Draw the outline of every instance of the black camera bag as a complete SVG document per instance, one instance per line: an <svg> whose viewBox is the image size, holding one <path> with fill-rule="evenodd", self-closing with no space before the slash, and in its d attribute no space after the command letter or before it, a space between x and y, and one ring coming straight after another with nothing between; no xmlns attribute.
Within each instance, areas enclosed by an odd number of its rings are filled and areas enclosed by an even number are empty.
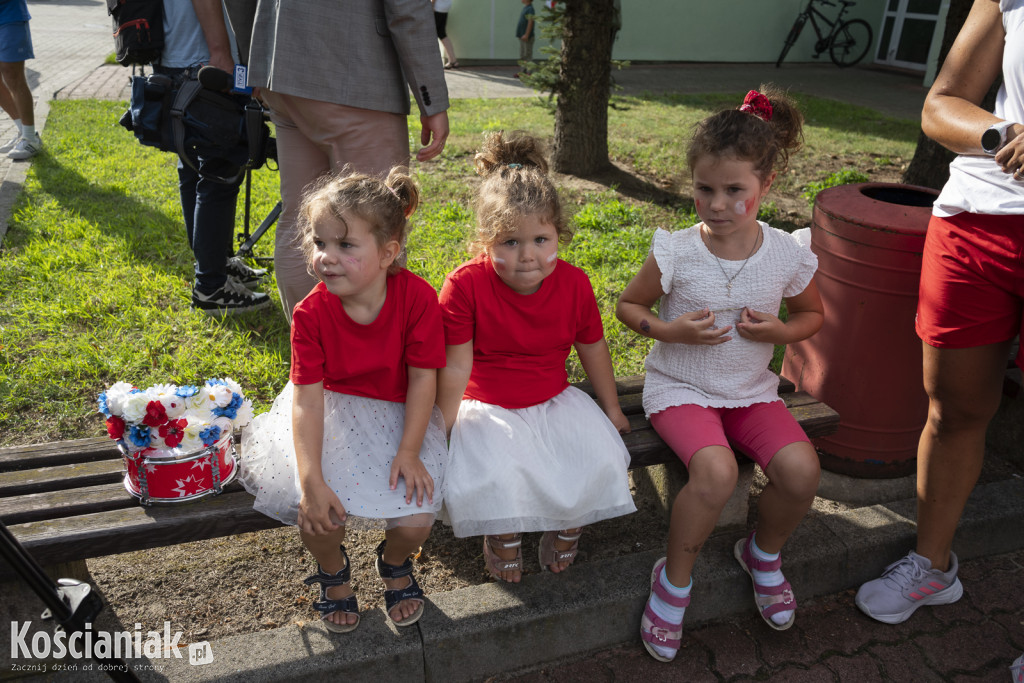
<svg viewBox="0 0 1024 683"><path fill-rule="evenodd" d="M199 172L198 156L205 160L203 177L217 182L230 183L237 182L246 169L257 169L265 163L270 142L269 128L264 121L262 107L248 96L207 89L197 80L198 68L190 68L176 78L161 74L131 77L132 94L129 108L118 122L134 134L141 144L176 153L186 165Z"/></svg>

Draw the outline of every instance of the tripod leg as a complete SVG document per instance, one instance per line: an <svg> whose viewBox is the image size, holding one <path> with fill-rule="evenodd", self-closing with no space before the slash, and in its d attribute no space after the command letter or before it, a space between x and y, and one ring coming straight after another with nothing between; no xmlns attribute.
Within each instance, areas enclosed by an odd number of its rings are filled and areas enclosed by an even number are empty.
<svg viewBox="0 0 1024 683"><path fill-rule="evenodd" d="M280 215L282 210L282 205L280 200L273 208L254 233L243 242L236 253L236 256L243 257L252 255L252 248L268 229L276 222Z"/></svg>

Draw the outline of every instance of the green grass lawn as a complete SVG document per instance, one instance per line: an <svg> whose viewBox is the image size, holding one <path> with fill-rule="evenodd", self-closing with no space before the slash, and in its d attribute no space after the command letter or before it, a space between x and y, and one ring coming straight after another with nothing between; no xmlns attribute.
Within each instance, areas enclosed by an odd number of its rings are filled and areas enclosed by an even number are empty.
<svg viewBox="0 0 1024 683"><path fill-rule="evenodd" d="M45 133L45 152L35 159L13 213L0 259L0 446L103 434L103 422L95 412L95 396L118 379L143 387L160 382L197 384L210 377L231 376L243 386L258 412L265 410L287 380L289 362L288 329L279 307L222 321L190 309L192 262L179 210L174 156L141 146L117 122L125 103L86 101L53 101ZM550 140L553 119L536 100L455 100L451 112L452 133L442 158L412 167L424 200L412 220L408 266L439 288L446 273L466 258L465 243L473 226L472 197L475 184L471 158L486 131L521 129ZM649 342L622 327L613 316L614 301L644 258L654 227L680 228L695 221L687 193L669 202L642 201L594 184L564 183L561 191L577 235L561 255L590 274L602 310L617 375L641 373ZM692 123L735 100L735 93L720 96L618 97L610 114L609 147L614 160L662 186L685 176L685 141ZM809 183L822 181L828 173L815 174L815 158L850 158L868 163L912 156L918 129L916 122L889 119L870 110L799 96L808 121L802 164L777 182L777 191L798 194ZM257 223L277 202L277 173L263 168L253 175L252 212ZM271 256L273 231L257 244L258 256ZM418 119L410 117L411 143L419 136ZM582 378L575 358L569 360L572 379ZM277 299L273 282L266 289ZM242 224L241 202L236 223Z"/></svg>

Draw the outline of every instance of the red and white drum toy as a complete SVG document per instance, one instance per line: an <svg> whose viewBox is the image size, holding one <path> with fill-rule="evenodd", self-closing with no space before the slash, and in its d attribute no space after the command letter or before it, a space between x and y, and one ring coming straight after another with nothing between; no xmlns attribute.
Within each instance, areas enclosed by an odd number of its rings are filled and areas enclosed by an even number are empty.
<svg viewBox="0 0 1024 683"><path fill-rule="evenodd" d="M217 495L237 476L238 466L231 430L226 430L225 435L214 445L189 452L183 452L179 449L148 449L132 452L119 445L126 467L124 485L127 491L144 505L155 503L177 503L195 500L211 494Z"/></svg>

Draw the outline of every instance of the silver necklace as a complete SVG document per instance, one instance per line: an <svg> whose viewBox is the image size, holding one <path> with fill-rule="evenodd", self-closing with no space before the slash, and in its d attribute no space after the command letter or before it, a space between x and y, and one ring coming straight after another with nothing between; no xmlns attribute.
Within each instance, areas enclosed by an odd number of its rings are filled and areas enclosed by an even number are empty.
<svg viewBox="0 0 1024 683"><path fill-rule="evenodd" d="M715 259L726 281L727 297L731 297L731 290L733 282L739 275L745 267L750 258L755 252L760 240L761 234L760 225L759 230L751 249L747 256L736 273L729 277L722 265L721 260L714 251L712 236L709 229L707 232L707 241L708 247ZM701 227L707 229L706 224Z"/></svg>

